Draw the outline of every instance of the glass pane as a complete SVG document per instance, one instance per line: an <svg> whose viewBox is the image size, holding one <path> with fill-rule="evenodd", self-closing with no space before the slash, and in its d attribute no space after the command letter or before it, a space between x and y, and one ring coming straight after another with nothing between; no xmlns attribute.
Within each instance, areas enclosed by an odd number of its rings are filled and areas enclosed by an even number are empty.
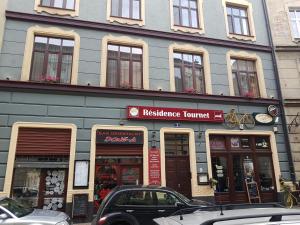
<svg viewBox="0 0 300 225"><path fill-rule="evenodd" d="M243 161L245 157L241 156L234 156L233 159L233 173L234 185L235 191L244 191L244 174Z"/></svg>
<svg viewBox="0 0 300 225"><path fill-rule="evenodd" d="M62 50L63 48L63 53L67 53L71 54L73 53L74 41L72 40L63 40L63 46Z"/></svg>
<svg viewBox="0 0 300 225"><path fill-rule="evenodd" d="M232 16L227 16L228 20L229 33L234 33L233 25L232 20Z"/></svg>
<svg viewBox="0 0 300 225"><path fill-rule="evenodd" d="M225 138L222 136L211 136L209 137L210 143L210 148L213 150L225 150L226 146L225 148Z"/></svg>
<svg viewBox="0 0 300 225"><path fill-rule="evenodd" d="M108 46L108 50L113 51L119 51L119 46L115 45L113 45L109 44Z"/></svg>
<svg viewBox="0 0 300 225"><path fill-rule="evenodd" d="M132 48L132 56L133 60L137 60L142 61L142 54L143 52L141 48Z"/></svg>
<svg viewBox="0 0 300 225"><path fill-rule="evenodd" d="M232 15L232 8L231 7L227 7L226 9L227 11L227 15Z"/></svg>
<svg viewBox="0 0 300 225"><path fill-rule="evenodd" d="M108 59L110 60L108 60L107 77L107 83L108 87L115 87L119 86L117 84L117 75L118 77L117 70L118 66L117 65L117 60Z"/></svg>
<svg viewBox="0 0 300 225"><path fill-rule="evenodd" d="M273 173L272 163L272 159L273 158L265 156L267 157L258 157L259 171L259 176L261 187L261 191L270 191L274 190L274 185L272 173Z"/></svg>
<svg viewBox="0 0 300 225"><path fill-rule="evenodd" d="M130 59L131 49L132 48L128 47L120 46L120 50L121 54L120 55L122 59Z"/></svg>
<svg viewBox="0 0 300 225"><path fill-rule="evenodd" d="M152 197L153 192L147 191L131 191L131 192L127 194L131 195L129 196L128 205L154 205L153 196Z"/></svg>
<svg viewBox="0 0 300 225"><path fill-rule="evenodd" d="M256 71L255 62L253 61L247 61L248 71L254 71L252 72Z"/></svg>
<svg viewBox="0 0 300 225"><path fill-rule="evenodd" d="M175 206L178 201L179 203L179 201L175 196L165 192L156 192L157 204L160 205Z"/></svg>
<svg viewBox="0 0 300 225"><path fill-rule="evenodd" d="M74 9L74 1L76 0L66 0L66 8L69 9Z"/></svg>
<svg viewBox="0 0 300 225"><path fill-rule="evenodd" d="M119 0L110 0L112 1L111 5L112 3L111 8L111 15L114 16L122 16L120 15L119 14Z"/></svg>
<svg viewBox="0 0 300 225"><path fill-rule="evenodd" d="M238 60L238 67L239 71L247 71L247 61L243 60Z"/></svg>
<svg viewBox="0 0 300 225"><path fill-rule="evenodd" d="M242 34L241 26L240 22L240 18L233 17L235 18L233 18L234 20L234 33L238 34Z"/></svg>
<svg viewBox="0 0 300 225"><path fill-rule="evenodd" d="M242 97L243 96L244 96L248 95L249 87L248 88L248 83L247 74L245 73L240 72L239 75L239 85Z"/></svg>
<svg viewBox="0 0 300 225"><path fill-rule="evenodd" d="M48 39L49 38L44 37L40 37L36 36L35 39L35 48L34 46L35 50L42 51L44 51L46 48L47 43Z"/></svg>
<svg viewBox="0 0 300 225"><path fill-rule="evenodd" d="M140 19L140 0L133 0L133 16L132 14L133 19Z"/></svg>
<svg viewBox="0 0 300 225"><path fill-rule="evenodd" d="M179 6L179 1L181 0L173 0L173 5L175 6Z"/></svg>
<svg viewBox="0 0 300 225"><path fill-rule="evenodd" d="M189 16L188 9L182 9L182 26L189 26Z"/></svg>
<svg viewBox="0 0 300 225"><path fill-rule="evenodd" d="M44 79L43 73L44 57L44 53L36 52L33 53L33 58L31 74L31 80L34 81L40 81Z"/></svg>
<svg viewBox="0 0 300 225"><path fill-rule="evenodd" d="M62 40L61 39L51 38L49 40L49 51L54 52L58 52L62 49L59 48L61 48L61 44Z"/></svg>
<svg viewBox="0 0 300 225"><path fill-rule="evenodd" d="M192 27L198 28L196 27L198 27L198 23L197 12L196 10L191 10L191 19Z"/></svg>
<svg viewBox="0 0 300 225"><path fill-rule="evenodd" d="M196 89L197 93L204 94L205 90L204 92L204 82L203 69L199 68L195 68L195 75Z"/></svg>
<svg viewBox="0 0 300 225"><path fill-rule="evenodd" d="M295 11L296 17L298 19L300 19L300 11L298 10Z"/></svg>
<svg viewBox="0 0 300 225"><path fill-rule="evenodd" d="M190 67L185 67L184 70L185 74L184 75L184 81L185 91L194 91L193 80L192 68Z"/></svg>
<svg viewBox="0 0 300 225"><path fill-rule="evenodd" d="M190 0L190 8L195 9L197 9L197 1L195 0Z"/></svg>
<svg viewBox="0 0 300 225"><path fill-rule="evenodd" d="M295 19L296 17L295 12L296 11L292 10L289 12L290 18Z"/></svg>
<svg viewBox="0 0 300 225"><path fill-rule="evenodd" d="M176 92L183 92L183 88L181 70L179 67L175 67L174 69L175 81Z"/></svg>
<svg viewBox="0 0 300 225"><path fill-rule="evenodd" d="M232 8L232 12L234 16L239 16L240 14L240 10L235 8Z"/></svg>
<svg viewBox="0 0 300 225"><path fill-rule="evenodd" d="M22 168L15 168L14 173L13 179L12 194L12 198L18 200L18 201L26 206L33 207L38 207L39 187L40 181L41 171L40 169Z"/></svg>
<svg viewBox="0 0 300 225"><path fill-rule="evenodd" d="M51 81L55 82L57 77L55 76L57 76L58 62L58 55L56 54L49 54L48 57L47 71L46 78L47 81Z"/></svg>
<svg viewBox="0 0 300 225"><path fill-rule="evenodd" d="M237 70L237 60L235 59L231 59L231 64L232 70Z"/></svg>
<svg viewBox="0 0 300 225"><path fill-rule="evenodd" d="M193 55L189 54L183 54L183 59L185 64L192 65L193 61Z"/></svg>
<svg viewBox="0 0 300 225"><path fill-rule="evenodd" d="M259 97L259 87L256 74L249 74L249 92L250 92L252 96L249 97Z"/></svg>
<svg viewBox="0 0 300 225"><path fill-rule="evenodd" d="M248 22L248 20L246 19L242 19L243 34L244 35L249 35Z"/></svg>
<svg viewBox="0 0 300 225"><path fill-rule="evenodd" d="M224 157L212 157L212 165L213 179L217 181L219 181L218 182L215 188L216 188L216 192L227 192L229 191L228 187L228 183L227 166L227 159Z"/></svg>
<svg viewBox="0 0 300 225"><path fill-rule="evenodd" d="M237 78L237 74L236 73L232 73L233 78L234 92L235 96L241 96L239 89L238 81Z"/></svg>
<svg viewBox="0 0 300 225"><path fill-rule="evenodd" d="M120 86L124 88L131 88L131 86L129 78L129 61L125 61L123 59L120 63L121 68L120 69Z"/></svg>
<svg viewBox="0 0 300 225"><path fill-rule="evenodd" d="M54 7L61 8L63 8L63 0L54 0Z"/></svg>
<svg viewBox="0 0 300 225"><path fill-rule="evenodd" d="M130 16L130 0L122 0L122 17L124 17L129 18Z"/></svg>
<svg viewBox="0 0 300 225"><path fill-rule="evenodd" d="M139 184L140 170L138 167L126 166L121 169L121 179L122 185L135 185Z"/></svg>
<svg viewBox="0 0 300 225"><path fill-rule="evenodd" d="M61 73L60 82L63 83L70 83L71 74L72 68L72 59L73 59L72 55L63 55L62 58Z"/></svg>
<svg viewBox="0 0 300 225"><path fill-rule="evenodd" d="M133 85L132 83L133 88L140 89L142 89L142 63L140 62L132 62L132 67L133 65L132 71L133 69L132 79L133 79L132 81Z"/></svg>
<svg viewBox="0 0 300 225"><path fill-rule="evenodd" d="M180 22L179 9L178 7L173 7L174 15L174 21L175 25L180 25Z"/></svg>
<svg viewBox="0 0 300 225"><path fill-rule="evenodd" d="M293 37L296 38L300 37L297 25L297 22L295 21L291 21L292 29Z"/></svg>
<svg viewBox="0 0 300 225"><path fill-rule="evenodd" d="M188 0L181 0L181 6L186 7L190 6L189 5L188 2L190 1Z"/></svg>
<svg viewBox="0 0 300 225"><path fill-rule="evenodd" d="M173 54L174 58L174 63L181 63L182 57L183 59L182 53L178 53L174 52Z"/></svg>
<svg viewBox="0 0 300 225"><path fill-rule="evenodd" d="M51 6L51 0L42 0L41 3L41 5L46 6Z"/></svg>
<svg viewBox="0 0 300 225"><path fill-rule="evenodd" d="M194 55L194 63L200 65L202 65L202 57L199 55Z"/></svg>
<svg viewBox="0 0 300 225"><path fill-rule="evenodd" d="M246 17L247 15L247 13L245 9L240 9L240 12L241 16Z"/></svg>

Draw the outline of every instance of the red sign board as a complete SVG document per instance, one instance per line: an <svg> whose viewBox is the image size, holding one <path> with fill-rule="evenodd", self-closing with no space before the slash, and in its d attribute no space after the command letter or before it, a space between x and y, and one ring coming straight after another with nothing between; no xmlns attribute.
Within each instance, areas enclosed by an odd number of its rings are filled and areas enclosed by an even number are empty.
<svg viewBox="0 0 300 225"><path fill-rule="evenodd" d="M160 157L160 153L159 149L155 148L151 148L150 150L149 148L149 156L148 154L149 160L149 185L161 185L161 174Z"/></svg>
<svg viewBox="0 0 300 225"><path fill-rule="evenodd" d="M197 109L175 108L152 107L138 106L127 106L127 119L144 120L163 120L186 121L209 122L220 123L224 122L223 114L223 110L213 110Z"/></svg>
<svg viewBox="0 0 300 225"><path fill-rule="evenodd" d="M136 131L118 130L97 130L96 133L96 143L99 144L129 144L135 144L133 145L139 144L143 144L144 139L143 138L143 132Z"/></svg>

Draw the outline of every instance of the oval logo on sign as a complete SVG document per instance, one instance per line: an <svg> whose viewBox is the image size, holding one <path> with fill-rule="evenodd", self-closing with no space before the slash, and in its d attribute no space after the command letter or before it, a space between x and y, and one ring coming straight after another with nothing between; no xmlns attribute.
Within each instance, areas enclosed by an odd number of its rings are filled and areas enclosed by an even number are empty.
<svg viewBox="0 0 300 225"><path fill-rule="evenodd" d="M137 108L134 107L130 108L130 112L129 110L130 116L136 117L137 115L138 117L139 111Z"/></svg>
<svg viewBox="0 0 300 225"><path fill-rule="evenodd" d="M267 124L272 122L273 121L273 117L267 114L258 114L255 116L255 120L259 122L260 123Z"/></svg>

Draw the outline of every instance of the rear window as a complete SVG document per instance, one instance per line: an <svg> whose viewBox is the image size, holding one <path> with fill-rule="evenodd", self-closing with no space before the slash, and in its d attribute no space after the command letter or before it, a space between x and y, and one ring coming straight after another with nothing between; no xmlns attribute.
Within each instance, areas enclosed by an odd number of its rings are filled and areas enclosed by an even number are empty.
<svg viewBox="0 0 300 225"><path fill-rule="evenodd" d="M151 191L144 191L136 190L138 191L123 192L118 195L115 202L115 205L120 205L118 206L127 205L154 205L153 194Z"/></svg>

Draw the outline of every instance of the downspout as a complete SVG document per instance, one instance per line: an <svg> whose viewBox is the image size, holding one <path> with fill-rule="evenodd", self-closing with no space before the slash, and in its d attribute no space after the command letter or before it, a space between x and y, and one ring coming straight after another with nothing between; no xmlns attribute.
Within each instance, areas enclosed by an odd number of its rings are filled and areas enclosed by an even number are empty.
<svg viewBox="0 0 300 225"><path fill-rule="evenodd" d="M291 175L291 179L294 183L296 180L295 171L292 154L289 136L288 133L286 117L284 109L282 92L277 64L276 54L275 49L273 42L272 34L270 26L270 22L268 14L267 3L266 5L266 0L262 0L266 24L267 26L267 30L270 47L272 48L272 59L275 76L276 84L278 92L279 102L279 106L281 114L282 124L284 134L285 144L287 151L288 159L289 163L289 167Z"/></svg>

